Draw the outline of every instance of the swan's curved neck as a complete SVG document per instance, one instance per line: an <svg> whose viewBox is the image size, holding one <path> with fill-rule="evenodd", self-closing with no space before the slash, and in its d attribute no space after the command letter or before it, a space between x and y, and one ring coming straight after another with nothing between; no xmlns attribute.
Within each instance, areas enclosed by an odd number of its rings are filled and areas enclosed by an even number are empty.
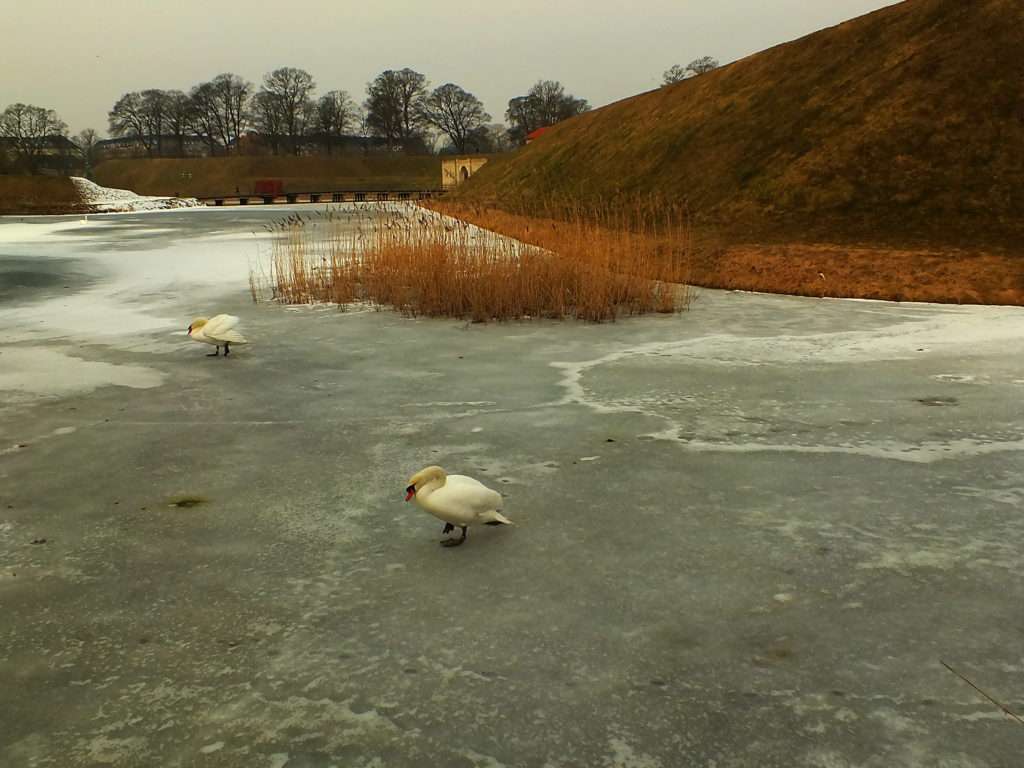
<svg viewBox="0 0 1024 768"><path fill-rule="evenodd" d="M422 486L417 492L417 496L425 498L425 497L445 486L446 481L446 477L435 477Z"/></svg>

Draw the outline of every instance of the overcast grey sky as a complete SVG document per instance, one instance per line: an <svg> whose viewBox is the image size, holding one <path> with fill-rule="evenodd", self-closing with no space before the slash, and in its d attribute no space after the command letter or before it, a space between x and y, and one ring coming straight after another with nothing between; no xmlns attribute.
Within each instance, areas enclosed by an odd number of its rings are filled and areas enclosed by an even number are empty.
<svg viewBox="0 0 1024 768"><path fill-rule="evenodd" d="M108 110L122 93L153 87L183 89L228 70L258 83L266 71L282 66L302 67L314 75L320 92L340 88L362 101L367 81L384 69L410 67L424 73L434 86L453 81L480 96L496 121L501 121L509 98L524 93L538 78L561 80L570 92L598 106L659 86L661 73L671 65L709 54L724 63L894 3L890 0L505 0L494 3L443 0L286 0L0 0L0 108L18 101L54 108L74 132L89 126L106 133Z"/></svg>

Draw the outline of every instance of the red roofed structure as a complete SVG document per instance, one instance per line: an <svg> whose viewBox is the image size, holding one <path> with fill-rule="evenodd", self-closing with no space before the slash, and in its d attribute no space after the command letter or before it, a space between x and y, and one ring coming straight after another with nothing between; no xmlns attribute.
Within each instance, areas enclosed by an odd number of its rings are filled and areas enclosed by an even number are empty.
<svg viewBox="0 0 1024 768"><path fill-rule="evenodd" d="M526 145L531 143L538 138L543 134L549 130L551 126L545 126L537 129L533 131L526 136Z"/></svg>

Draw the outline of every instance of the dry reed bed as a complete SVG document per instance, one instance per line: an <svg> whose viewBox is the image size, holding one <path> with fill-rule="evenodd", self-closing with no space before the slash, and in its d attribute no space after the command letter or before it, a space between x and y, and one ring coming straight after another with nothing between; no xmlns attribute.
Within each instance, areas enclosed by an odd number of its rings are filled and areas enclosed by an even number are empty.
<svg viewBox="0 0 1024 768"><path fill-rule="evenodd" d="M691 286L818 297L838 297L954 303L1024 305L1024 262L1020 249L962 248L916 244L813 242L781 240L761 243L742 241L730 244L723 234L702 227L698 241L688 247L688 282ZM557 218L565 211L580 210L551 199L513 198L506 200L477 205L445 199L431 203L432 208L540 247L553 247L565 225ZM669 207L649 204L648 217ZM614 206L617 210L630 210L630 205ZM658 238L656 229L649 236Z"/></svg>
<svg viewBox="0 0 1024 768"><path fill-rule="evenodd" d="M361 209L358 214L333 209L308 217L293 215L271 228L278 232L271 249L269 271L250 275L254 301L264 296L290 304L329 302L342 306L362 302L378 308L392 308L409 316L452 317L478 321L543 318L603 321L653 312L672 313L687 308L690 297L686 282L690 243L683 220L659 227L659 238L650 237L653 222L636 212L647 228L613 230L579 216L559 223L559 237L545 248L504 237L430 210L385 204Z"/></svg>

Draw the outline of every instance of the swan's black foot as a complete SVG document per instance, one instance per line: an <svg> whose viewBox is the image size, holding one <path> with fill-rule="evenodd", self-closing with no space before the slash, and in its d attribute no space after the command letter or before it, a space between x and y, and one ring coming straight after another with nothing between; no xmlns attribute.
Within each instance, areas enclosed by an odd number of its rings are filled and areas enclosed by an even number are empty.
<svg viewBox="0 0 1024 768"><path fill-rule="evenodd" d="M445 539L440 542L441 546L450 548L462 545L466 541L467 535L467 528L464 526L460 526L463 535L457 539Z"/></svg>
<svg viewBox="0 0 1024 768"><path fill-rule="evenodd" d="M211 357L218 357L220 348L221 347L217 346L214 353L207 354L206 356Z"/></svg>
<svg viewBox="0 0 1024 768"><path fill-rule="evenodd" d="M223 356L227 357L228 356L230 351L229 348L229 344L226 343L224 346L225 351Z"/></svg>

